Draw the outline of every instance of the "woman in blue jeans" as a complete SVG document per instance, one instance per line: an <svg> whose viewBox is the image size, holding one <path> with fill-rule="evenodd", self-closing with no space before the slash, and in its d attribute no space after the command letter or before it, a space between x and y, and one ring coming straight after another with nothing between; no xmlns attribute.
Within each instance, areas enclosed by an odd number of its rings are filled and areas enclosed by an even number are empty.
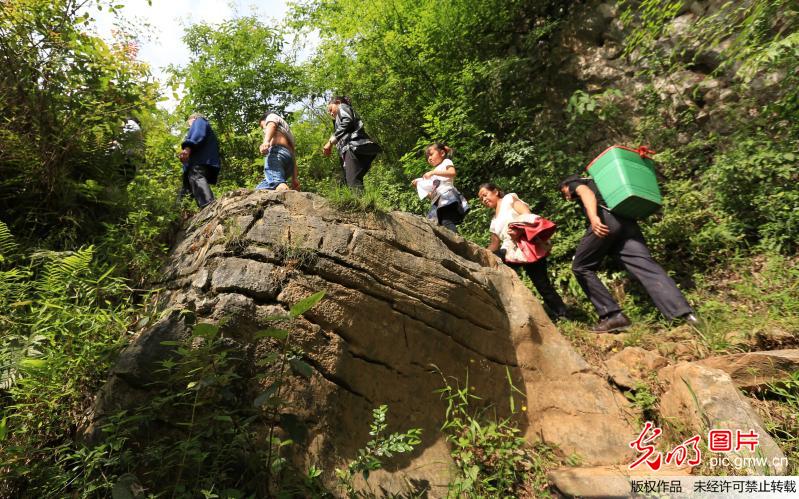
<svg viewBox="0 0 799 499"><path fill-rule="evenodd" d="M266 155L264 166L264 179L256 186L255 190L285 190L289 188L288 180L291 176L291 189L299 190L294 138L287 122L281 117L274 113L266 113L260 122L260 124L264 131L264 140L259 149L261 153Z"/></svg>

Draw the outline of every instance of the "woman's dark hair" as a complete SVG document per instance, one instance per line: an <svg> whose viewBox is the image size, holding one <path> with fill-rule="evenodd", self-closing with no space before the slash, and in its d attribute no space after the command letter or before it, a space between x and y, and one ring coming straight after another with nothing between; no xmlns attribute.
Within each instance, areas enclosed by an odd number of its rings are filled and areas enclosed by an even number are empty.
<svg viewBox="0 0 799 499"><path fill-rule="evenodd" d="M329 102L329 104L339 104L343 103L349 106L351 106L351 101L349 97L347 96L334 96Z"/></svg>
<svg viewBox="0 0 799 499"><path fill-rule="evenodd" d="M578 174L574 174L567 177L560 182L558 186L558 190L562 190L564 186L565 186L572 182L579 181L583 178Z"/></svg>
<svg viewBox="0 0 799 499"><path fill-rule="evenodd" d="M445 158L451 158L453 153L453 149L441 142L434 142L428 146L425 150L426 155L431 148L434 148L439 151L445 153Z"/></svg>
<svg viewBox="0 0 799 499"><path fill-rule="evenodd" d="M478 189L478 194L480 190L485 189L496 193L498 197L502 198L506 194L495 184L490 182L488 183L484 183L480 185Z"/></svg>

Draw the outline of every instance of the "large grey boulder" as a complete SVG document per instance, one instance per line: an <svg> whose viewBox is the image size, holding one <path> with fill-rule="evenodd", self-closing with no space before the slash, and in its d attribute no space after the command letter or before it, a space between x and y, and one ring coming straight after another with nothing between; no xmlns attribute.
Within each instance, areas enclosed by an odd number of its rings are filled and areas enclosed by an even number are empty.
<svg viewBox="0 0 799 499"><path fill-rule="evenodd" d="M109 413L133 406L148 396L146 385L158 361L166 355L161 340L187 337L190 321L220 323L222 334L252 354L252 369L270 351L269 340L255 340L254 332L271 325L268 318L315 292L325 291L325 298L291 326L293 337L312 373L295 381L287 408L307 432L304 445L295 445L294 462L303 467L313 463L328 471L353 459L367 440L372 408L387 403L391 431L417 427L424 429L423 442L413 454L390 462L386 470L369 476L373 487L402 492L410 481L428 488L433 496L444 494L453 467L445 437L440 431L446 405L434 391L442 386L441 376L431 370L434 364L446 375L468 380L474 392L495 407L499 417L509 416L510 378L527 400L517 399L517 420L528 441L542 440L558 446L564 454L578 454L587 465L627 463L631 455L627 443L635 437L627 401L584 361L554 327L538 302L512 271L489 252L418 216L402 213L378 214L342 213L317 195L295 192L236 191L216 201L193 218L170 255L163 282L162 307L171 311L161 322L140 334L122 355L96 405L91 434Z"/></svg>

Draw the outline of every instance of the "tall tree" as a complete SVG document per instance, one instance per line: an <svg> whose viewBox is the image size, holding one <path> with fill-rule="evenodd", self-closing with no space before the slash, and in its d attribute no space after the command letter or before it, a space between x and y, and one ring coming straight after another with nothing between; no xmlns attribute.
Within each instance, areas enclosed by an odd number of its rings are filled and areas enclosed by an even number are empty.
<svg viewBox="0 0 799 499"><path fill-rule="evenodd" d="M105 1L52 0L6 0L0 8L0 117L0 213L18 235L33 237L47 237L56 242L74 241L106 216L122 195L122 188L130 177L113 150L123 134L126 119L154 106L156 89L148 79L148 67L136 60L136 47L131 39L122 38L110 46L86 30L91 18L86 13L92 5L105 5Z"/></svg>
<svg viewBox="0 0 799 499"><path fill-rule="evenodd" d="M190 51L190 57L184 66L171 66L173 84L183 84L186 93L177 111L186 114L196 111L206 114L219 135L225 163L223 177L241 185L251 182L257 153L251 133L258 125L259 117L269 109L283 114L286 107L295 99L298 75L290 56L286 54L282 31L264 24L255 17L239 17L217 25L197 24L187 28L183 39Z"/></svg>

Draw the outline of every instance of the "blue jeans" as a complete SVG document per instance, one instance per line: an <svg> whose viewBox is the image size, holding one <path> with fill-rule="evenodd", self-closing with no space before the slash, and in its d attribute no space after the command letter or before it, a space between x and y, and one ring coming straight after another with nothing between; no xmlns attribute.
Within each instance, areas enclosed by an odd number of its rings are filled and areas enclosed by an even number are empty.
<svg viewBox="0 0 799 499"><path fill-rule="evenodd" d="M283 183L290 184L289 180L292 176L294 167L294 162L293 157L290 151L287 147L280 145L274 145L269 150L264 163L264 180L259 183L255 188L257 190L274 190L279 184Z"/></svg>

